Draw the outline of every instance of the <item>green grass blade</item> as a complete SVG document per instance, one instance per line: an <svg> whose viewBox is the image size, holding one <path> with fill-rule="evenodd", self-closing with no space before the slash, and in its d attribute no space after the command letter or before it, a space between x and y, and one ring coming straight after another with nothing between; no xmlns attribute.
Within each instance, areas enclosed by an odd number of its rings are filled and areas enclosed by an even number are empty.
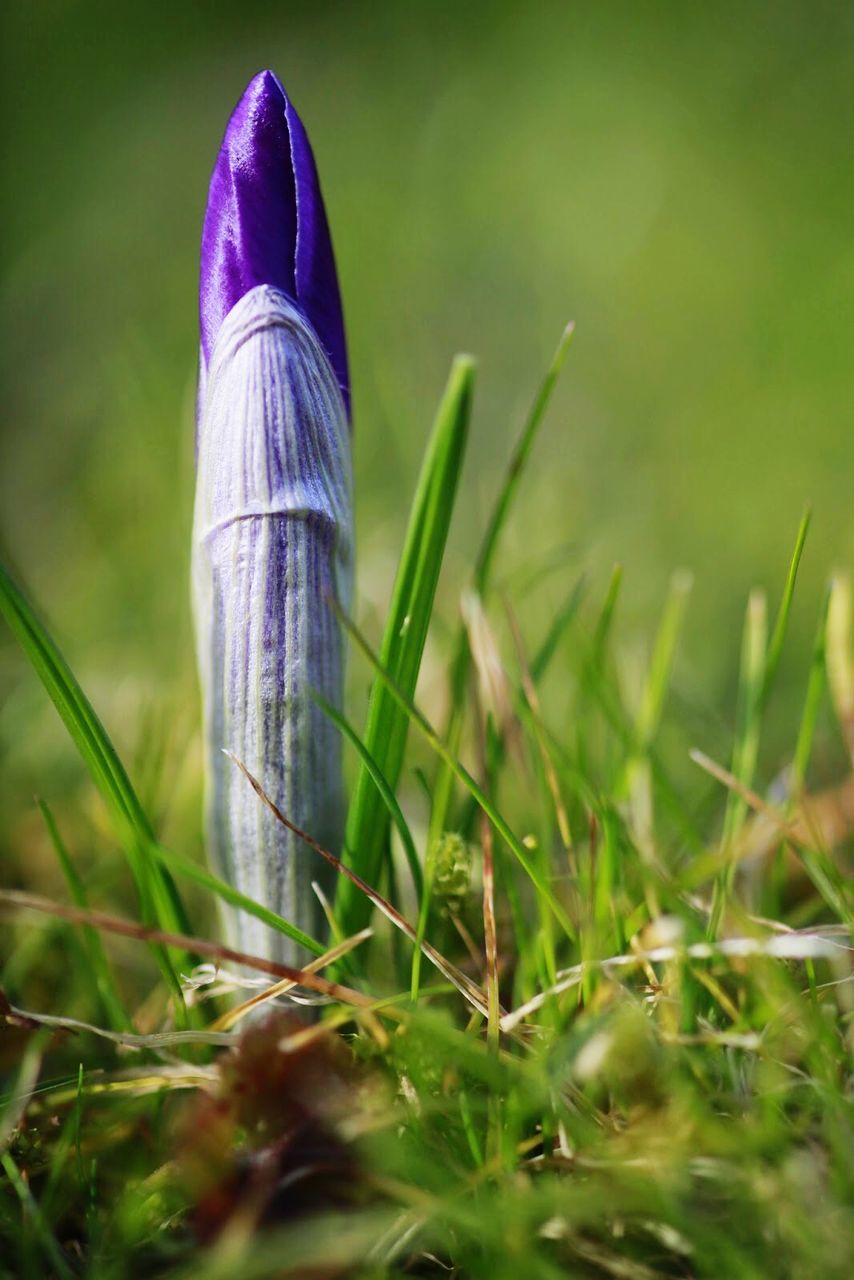
<svg viewBox="0 0 854 1280"><path fill-rule="evenodd" d="M614 677L608 673L606 662L609 638L616 610L622 578L621 566L617 563L614 567L588 651L582 655L578 670L578 680L581 696L576 712L579 729L574 763L570 758L564 743L550 735L551 748L563 762L563 766L577 773L576 789L587 771L582 753L588 702L599 707L608 726L616 737L624 757L634 749L636 738L636 722L624 706ZM653 744L648 752L653 777L662 805L678 825L680 839L695 853L702 852L704 845L691 812L686 806L657 753Z"/></svg>
<svg viewBox="0 0 854 1280"><path fill-rule="evenodd" d="M465 452L476 367L469 356L455 359L429 442L414 499L381 648L381 663L408 698L414 694ZM362 761L349 808L345 840L354 868L367 882L377 885L387 852L389 815L371 772ZM402 763L409 723L382 681L375 681L371 694L363 743L392 790L396 788ZM371 907L349 881L341 879L338 886L337 913L345 932L352 933L363 927Z"/></svg>
<svg viewBox="0 0 854 1280"><path fill-rule="evenodd" d="M530 666L532 678L537 685L544 676L564 635L576 617L587 587L586 579L582 576L577 581L564 605L559 609L552 622L546 635L531 660Z"/></svg>
<svg viewBox="0 0 854 1280"><path fill-rule="evenodd" d="M733 756L732 771L738 782L751 786L758 756L762 714L768 701L780 660L790 615L799 567L811 519L811 513L808 509L801 518L780 605L770 639L767 635L767 619L764 593L754 592L750 597L742 647L740 691L740 719ZM735 862L731 861L724 869L716 884L708 936L716 935L735 876ZM724 822L723 845L725 850L732 849L746 815L746 804L742 798L730 791Z"/></svg>
<svg viewBox="0 0 854 1280"><path fill-rule="evenodd" d="M798 571L811 520L811 512L808 508L802 517L798 530L782 598L768 647L760 703L762 708L767 703L781 656L791 610Z"/></svg>
<svg viewBox="0 0 854 1280"><path fill-rule="evenodd" d="M628 823L633 841L644 863L654 867L658 857L656 833L656 807L650 751L657 732L669 684L672 665L683 624L692 582L691 575L683 571L673 575L644 683L634 728L634 743L625 760L623 775L617 786L618 793L626 796L628 807ZM651 878L646 877L645 895L652 917L661 913L658 895Z"/></svg>
<svg viewBox="0 0 854 1280"><path fill-rule="evenodd" d="M804 785L812 748L821 701L827 684L827 643L829 610L832 588L829 587L823 599L814 645L807 686L806 696L793 759L790 791L793 803L797 803Z"/></svg>
<svg viewBox="0 0 854 1280"><path fill-rule="evenodd" d="M128 861L139 891L142 912L165 931L189 933L191 928L171 876L148 856L154 837L153 830L107 733L56 644L4 567L0 564L0 610L44 685L116 823ZM180 988L168 957L158 951L160 961L169 971L167 975L174 990Z"/></svg>
<svg viewBox="0 0 854 1280"><path fill-rule="evenodd" d="M492 568L500 535L505 524L522 475L570 347L575 329L574 323L570 322L564 330L550 365L540 386L511 458L503 483L496 500L478 555L474 572L474 588L478 595L485 596L490 584Z"/></svg>
<svg viewBox="0 0 854 1280"><path fill-rule="evenodd" d="M678 571L673 577L655 643L638 715L636 727L639 750L645 752L652 743L658 728L669 684L671 670L678 642L682 629L692 582L691 574Z"/></svg>
<svg viewBox="0 0 854 1280"><path fill-rule="evenodd" d="M110 807L128 825L138 827L150 835L150 828L114 749L97 717L64 659L23 595L4 567L0 564L0 607L11 629L18 639L54 703Z"/></svg>
<svg viewBox="0 0 854 1280"><path fill-rule="evenodd" d="M348 618L341 618L348 632L373 668L395 703L414 724L430 746L449 767L454 775L473 796L499 836L508 846L539 893L548 905L558 922L570 938L575 937L575 930L564 909L538 867L531 859L524 845L476 781L439 736L427 720L397 686L356 626Z"/></svg>
<svg viewBox="0 0 854 1280"><path fill-rule="evenodd" d="M423 892L423 873L412 834L395 795L377 763L346 718L321 695L315 691L314 696L316 702L325 712L357 752L364 766L368 770L385 805L391 820L398 831L419 901Z"/></svg>
<svg viewBox="0 0 854 1280"><path fill-rule="evenodd" d="M749 599L742 640L739 698L740 713L732 760L732 773L738 782L748 787L752 785L758 754L761 723L761 706L765 678L767 647L767 607L764 593L755 589ZM716 937L735 877L736 861L729 858L716 884L709 924L709 937ZM747 805L742 796L731 790L728 795L723 829L722 844L725 851L732 851L747 812Z"/></svg>
<svg viewBox="0 0 854 1280"><path fill-rule="evenodd" d="M621 564L617 563L613 567L602 609L598 618L594 635L592 660L597 669L602 666L618 603L623 577L623 572Z"/></svg>
<svg viewBox="0 0 854 1280"><path fill-rule="evenodd" d="M11 1186L19 1198L25 1219L31 1224L34 1235L55 1275L63 1280L73 1280L74 1274L66 1263L59 1245L44 1218L30 1187L29 1182L23 1175L10 1154L6 1152L0 1156L0 1163Z"/></svg>
<svg viewBox="0 0 854 1280"><path fill-rule="evenodd" d="M164 868L210 891L232 906L242 910L260 920L275 930L284 934L316 955L322 955L326 948L316 940L276 913L242 893L203 866L184 855L154 843L150 848L150 852Z"/></svg>
<svg viewBox="0 0 854 1280"><path fill-rule="evenodd" d="M743 785L752 786L757 761L761 723L761 708L767 647L767 608L765 594L760 591L753 591L749 600L743 637L741 668L741 708L739 729L733 755L733 774ZM734 840L743 822L747 806L741 797L731 791L724 829L724 841L727 845Z"/></svg>
<svg viewBox="0 0 854 1280"><path fill-rule="evenodd" d="M83 926L82 933L85 949L94 983L111 1027L115 1030L131 1030L131 1023L118 992L111 972L102 940L96 929L90 926ZM38 799L37 804L46 825L49 836L67 883L72 900L77 906L89 911L90 905L84 884L66 848L51 810L43 800Z"/></svg>
<svg viewBox="0 0 854 1280"><path fill-rule="evenodd" d="M790 808L796 806L803 791L821 704L827 685L827 651L829 611L833 588L831 583L824 597L815 639L804 706L793 759L790 795ZM848 887L831 854L824 848L822 840L816 832L815 849L802 848L800 852L803 865L820 895L841 921L850 926L852 921Z"/></svg>
<svg viewBox="0 0 854 1280"><path fill-rule="evenodd" d="M475 564L472 587L478 596L485 597L489 591L496 550L521 478L571 344L575 326L571 322L564 330L550 365L541 383L519 437L493 508ZM451 666L451 710L444 737L452 750L457 751L461 737L465 691L469 675L471 658L466 627L460 622L453 650L454 656ZM430 843L440 838L446 824L452 789L452 774L444 764L437 772L429 835Z"/></svg>
<svg viewBox="0 0 854 1280"><path fill-rule="evenodd" d="M574 585L567 599L556 615L544 639L530 662L530 670L535 686L539 685L544 678L564 636L576 617L587 586L586 581L582 576ZM478 809L477 805L469 796L457 823L457 828L464 838L470 839ZM495 739L492 767L495 772L503 765L506 754L506 741L500 736ZM521 689L517 689L514 696L514 705L518 715L525 704ZM448 779L454 776L446 769Z"/></svg>

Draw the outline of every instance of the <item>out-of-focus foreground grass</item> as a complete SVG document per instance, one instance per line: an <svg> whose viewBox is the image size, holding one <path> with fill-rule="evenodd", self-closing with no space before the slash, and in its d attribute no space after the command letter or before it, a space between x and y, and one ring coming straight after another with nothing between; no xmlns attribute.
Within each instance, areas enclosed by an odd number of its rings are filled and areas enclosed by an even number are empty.
<svg viewBox="0 0 854 1280"><path fill-rule="evenodd" d="M672 4L470 3L151 3L140 7L47 0L5 7L4 192L1 361L5 392L0 444L0 535L8 555L45 609L106 721L148 785L175 844L198 844L197 709L186 584L191 500L197 246L208 175L229 109L254 70L272 65L291 91L313 137L336 243L353 359L361 614L375 636L373 607L384 608L417 460L451 353L473 348L483 366L469 464L442 590L447 618L524 405L566 319L578 322L576 345L509 533L505 580L534 628L584 567L602 590L612 560L625 563L627 631L650 634L672 568L689 566L697 582L675 690L712 739L734 707L732 684L745 591L754 581L778 591L798 518L807 500L816 511L781 681L780 723L797 704L824 574L854 559L851 334L854 330L854 248L851 241L854 11L837 4ZM61 804L83 777L50 708L5 632L0 639L0 844L36 878L34 788ZM776 768L773 707L765 749Z"/></svg>

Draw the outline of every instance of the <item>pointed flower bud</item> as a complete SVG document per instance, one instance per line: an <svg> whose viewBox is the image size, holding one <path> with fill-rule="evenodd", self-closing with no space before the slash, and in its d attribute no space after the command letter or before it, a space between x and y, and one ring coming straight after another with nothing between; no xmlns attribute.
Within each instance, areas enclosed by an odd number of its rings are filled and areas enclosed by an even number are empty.
<svg viewBox="0 0 854 1280"><path fill-rule="evenodd" d="M231 309L251 288L263 284L275 286L296 303L312 327L332 367L349 415L349 378L342 311L332 245L313 155L303 126L276 75L264 70L251 81L230 118L212 176L203 228L200 285L200 322L203 375L220 328Z"/></svg>
<svg viewBox="0 0 854 1280"><path fill-rule="evenodd" d="M252 81L230 121L212 179L203 240L200 297L202 354L192 578L199 668L204 708L208 844L214 867L231 884L311 933L318 928L311 881L323 875L317 859L264 807L222 748L241 759L283 812L327 847L340 847L343 807L338 734L310 695L314 688L335 706L342 702L343 642L330 597L349 605L352 553L351 443L345 403L347 372L342 319L332 251L314 165L302 126L274 75L264 72ZM301 958L293 944L245 913L233 911L226 921L230 941L240 949L291 964Z"/></svg>

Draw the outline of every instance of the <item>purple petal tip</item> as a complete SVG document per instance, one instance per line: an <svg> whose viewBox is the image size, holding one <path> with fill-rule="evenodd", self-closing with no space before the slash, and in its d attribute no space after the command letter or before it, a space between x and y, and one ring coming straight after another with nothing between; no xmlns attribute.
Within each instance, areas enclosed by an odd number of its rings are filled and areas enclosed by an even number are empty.
<svg viewBox="0 0 854 1280"><path fill-rule="evenodd" d="M229 121L211 179L202 239L200 287L200 321L203 361L208 363L222 322L235 304L252 288L263 284L275 286L295 301L313 327L331 363L349 413L349 381L343 319L332 245L313 155L303 125L276 75L264 70L251 80Z"/></svg>

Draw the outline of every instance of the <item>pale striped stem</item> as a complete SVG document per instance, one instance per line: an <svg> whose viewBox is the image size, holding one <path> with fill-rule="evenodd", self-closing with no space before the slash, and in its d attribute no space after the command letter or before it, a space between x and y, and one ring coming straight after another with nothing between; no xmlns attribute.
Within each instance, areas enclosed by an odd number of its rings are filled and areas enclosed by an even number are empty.
<svg viewBox="0 0 854 1280"><path fill-rule="evenodd" d="M323 877L324 868L312 851L273 817L222 751L228 748L258 779L279 808L328 849L340 850L343 816L339 734L310 696L314 688L336 707L342 702L344 647L331 596L349 606L352 572L352 490L349 428L338 382L311 326L284 293L264 284L245 293L224 320L208 365L200 420L192 573L198 658L204 710L209 856L220 876L312 934L320 928L311 881ZM294 944L259 921L229 908L225 923L230 945L287 964L301 959Z"/></svg>

